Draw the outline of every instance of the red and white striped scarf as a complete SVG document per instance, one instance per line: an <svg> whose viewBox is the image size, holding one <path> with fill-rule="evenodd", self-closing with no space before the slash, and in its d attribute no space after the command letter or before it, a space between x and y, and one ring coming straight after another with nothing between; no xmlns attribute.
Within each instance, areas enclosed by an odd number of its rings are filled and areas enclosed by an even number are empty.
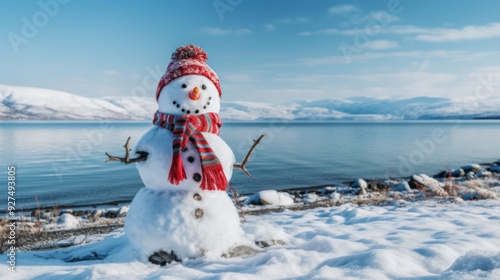
<svg viewBox="0 0 500 280"><path fill-rule="evenodd" d="M227 184L227 180L220 162L201 132L213 133L219 135L222 123L218 114L214 113L210 113L198 115L191 115L177 116L161 113L157 111L154 117L153 124L173 131L173 155L171 168L169 172L168 180L173 184L177 185L183 180L187 178L182 164L181 153L188 140L194 143L199 153L202 167L202 182L200 186L201 190L226 190Z"/></svg>

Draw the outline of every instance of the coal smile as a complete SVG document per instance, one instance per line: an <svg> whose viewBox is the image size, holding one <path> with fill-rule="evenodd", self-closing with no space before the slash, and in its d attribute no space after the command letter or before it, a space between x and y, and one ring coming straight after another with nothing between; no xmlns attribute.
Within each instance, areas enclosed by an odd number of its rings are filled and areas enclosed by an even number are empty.
<svg viewBox="0 0 500 280"><path fill-rule="evenodd" d="M191 110L186 109L180 106L182 105L175 101L173 101L173 104L178 108L184 113L189 114L191 113ZM206 103L203 107L203 109L206 109L209 104L210 106L211 97L209 97L207 102ZM198 114L199 113L201 109L195 109L194 112L196 114Z"/></svg>

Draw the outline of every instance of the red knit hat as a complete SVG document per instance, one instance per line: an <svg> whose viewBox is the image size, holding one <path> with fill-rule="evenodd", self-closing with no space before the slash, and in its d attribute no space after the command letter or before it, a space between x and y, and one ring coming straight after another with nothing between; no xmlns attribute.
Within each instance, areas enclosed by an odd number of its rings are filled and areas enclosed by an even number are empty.
<svg viewBox="0 0 500 280"><path fill-rule="evenodd" d="M178 47L171 57L172 60L169 64L165 73L160 80L156 94L156 100L158 100L160 93L163 87L173 80L182 76L189 75L203 75L212 81L215 85L221 98L221 92L219 80L216 74L206 63L207 55L200 47L190 44L191 45Z"/></svg>

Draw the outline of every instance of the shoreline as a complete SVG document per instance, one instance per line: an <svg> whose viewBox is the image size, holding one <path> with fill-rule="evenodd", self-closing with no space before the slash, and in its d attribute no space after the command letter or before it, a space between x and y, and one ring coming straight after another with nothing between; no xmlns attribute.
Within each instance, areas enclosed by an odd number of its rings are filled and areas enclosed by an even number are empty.
<svg viewBox="0 0 500 280"><path fill-rule="evenodd" d="M432 177L422 174L396 179L364 180L360 178L355 181L349 181L339 185L327 184L281 190L265 190L252 194L228 193L236 207L241 221L245 223L245 217L287 211L300 211L323 207L336 207L344 205L360 206L369 205L403 207L409 203L432 200L437 203L448 204L460 204L466 201L494 199L500 197L500 160L492 163L467 165L455 170L441 171ZM53 206L18 211L17 235L20 250L47 250L73 246L95 241L105 234L123 227L131 199L97 204ZM0 254L7 246L5 237L8 220L3 216L0 220Z"/></svg>
<svg viewBox="0 0 500 280"><path fill-rule="evenodd" d="M130 204L132 202L133 198L131 199L115 200L97 203L71 204L62 204L64 205L57 204L45 206L17 209L13 211L16 213L23 213L41 210L50 210L55 208L62 209L69 209L90 210L98 208L100 206L109 206L105 208L111 208ZM299 192L319 190L326 187L330 187L349 186L357 180L355 179L340 183L324 184L311 186L277 189L269 189L281 192ZM404 180L410 180L412 176L407 176L403 177L382 179L378 178L374 179L364 179L369 184L375 182L387 180L401 181ZM496 162L484 163L477 163L486 170L490 167L500 162L500 160ZM256 193L251 193L239 192L238 195L243 196L251 196ZM442 171L430 177L435 178L445 171ZM6 209L2 209L1 212L6 212ZM231 194L228 194L231 198Z"/></svg>

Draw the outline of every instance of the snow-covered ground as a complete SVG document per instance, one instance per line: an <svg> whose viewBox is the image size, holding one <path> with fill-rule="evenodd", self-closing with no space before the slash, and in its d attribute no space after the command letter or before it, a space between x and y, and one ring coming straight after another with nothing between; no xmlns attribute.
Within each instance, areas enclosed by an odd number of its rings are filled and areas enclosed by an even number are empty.
<svg viewBox="0 0 500 280"><path fill-rule="evenodd" d="M398 97L388 98L354 97L346 99L331 99L311 101L299 101L280 104L271 104L259 102L227 102L222 100L221 116L224 121L239 121L282 120L294 121L299 120L388 120L447 119L500 118L500 98L466 100L429 97L419 97L404 99ZM153 92L150 98L131 96L120 97L90 98L79 96L65 92L45 89L0 85L0 119L63 120L151 120L154 112L158 109Z"/></svg>
<svg viewBox="0 0 500 280"><path fill-rule="evenodd" d="M121 229L103 236L93 236L93 240L101 240L92 243L58 250L16 252L17 273L8 272L5 260L0 263L0 279L208 279L402 279L500 279L500 199L493 199L455 203L444 203L445 200L435 199L413 202L399 200L385 206L357 206L347 204L336 207L322 208L294 212L289 210L260 216L247 216L243 227L247 234L255 240L283 240L288 244L268 247L264 252L244 257L210 259L204 257L160 267L139 259ZM8 257L3 253L4 260Z"/></svg>

